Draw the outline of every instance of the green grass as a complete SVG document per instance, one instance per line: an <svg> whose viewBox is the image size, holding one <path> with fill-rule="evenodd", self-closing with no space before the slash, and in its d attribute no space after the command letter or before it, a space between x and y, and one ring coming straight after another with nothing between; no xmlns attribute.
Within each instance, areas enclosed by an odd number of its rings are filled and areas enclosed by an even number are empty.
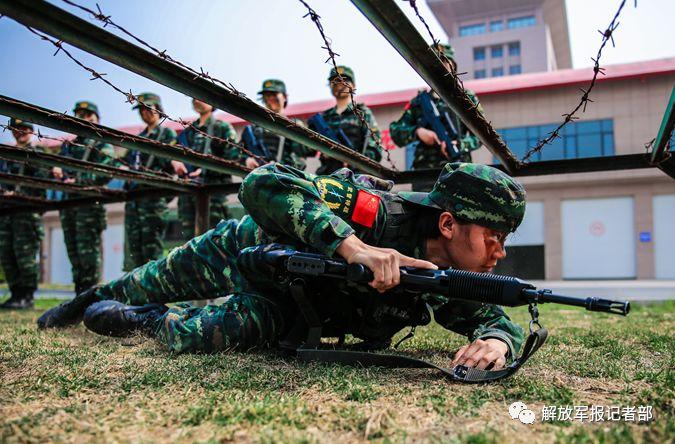
<svg viewBox="0 0 675 444"><path fill-rule="evenodd" d="M56 301L39 301L35 311L0 312L0 442L50 441L219 442L224 440L283 441L428 441L482 443L527 441L599 443L672 442L675 437L674 404L675 303L640 305L626 318L561 307L541 307L541 321L550 331L550 340L518 375L505 381L488 385L462 385L450 383L429 370L357 368L319 364L302 364L272 351L207 355L170 355L152 340L140 337L122 340L96 336L79 327L62 331L38 332L35 327L36 316ZM653 405L655 420L646 424L611 422L597 424L566 421L525 425L512 421L506 411L513 401L524 401L539 416L544 405ZM447 365L449 351L463 343L463 339L436 326L419 329L415 337L402 345L402 351ZM525 326L526 309L509 311L520 324Z"/></svg>

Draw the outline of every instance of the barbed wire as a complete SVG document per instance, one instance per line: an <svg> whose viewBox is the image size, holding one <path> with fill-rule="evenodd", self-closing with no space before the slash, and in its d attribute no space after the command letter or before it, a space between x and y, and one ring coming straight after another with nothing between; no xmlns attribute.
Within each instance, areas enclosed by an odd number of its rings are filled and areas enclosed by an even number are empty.
<svg viewBox="0 0 675 444"><path fill-rule="evenodd" d="M50 111L27 104L23 102L18 102L9 98L4 97L0 97L0 102L3 102L22 106L38 112L45 113L50 117L54 117L87 126L100 137L107 136L115 138L121 138L122 141L129 141L133 143L140 142L144 142L148 139L144 137L127 133L113 132L108 131L103 128L85 120L77 118L61 112ZM171 149L179 149L186 153L195 153L190 148L179 145L171 145L154 139L153 142ZM179 177L179 181L188 183L192 181L180 178ZM152 174L159 172L153 169L147 171ZM168 173L164 172L170 178L175 180L174 176Z"/></svg>
<svg viewBox="0 0 675 444"><path fill-rule="evenodd" d="M235 94L242 97L247 97L243 93L239 91L230 83L224 82L204 71L203 67L200 67L198 71L170 56L166 50L160 50L142 39L120 25L113 21L111 15L106 15L101 9L98 3L96 3L96 11L76 3L70 0L61 0L65 3L86 12L99 21L103 23L103 28L109 26L113 27L126 35L145 47L149 49L161 58L187 70L196 76L195 78L200 77L205 79L215 84L218 84Z"/></svg>
<svg viewBox="0 0 675 444"><path fill-rule="evenodd" d="M211 135L195 126L192 122L189 122L181 118L173 118L163 111L161 111L153 106L147 105L135 94L131 90L127 92L122 89L104 77L106 73L100 73L78 60L71 52L64 48L64 41L52 39L48 36L37 31L29 26L24 26L31 32L36 35L41 39L50 43L57 48L56 52L52 55L56 56L59 52L63 53L76 64L93 76L90 80L100 80L117 92L124 96L127 103L133 104L135 103L147 109L152 110L158 113L162 120L160 125L167 120L179 124L185 131L189 128L207 138L236 148L242 153L266 163L266 160L250 151L243 146L231 140ZM183 148L190 149L188 146Z"/></svg>
<svg viewBox="0 0 675 444"><path fill-rule="evenodd" d="M546 138L542 139L523 156L522 161L526 162L535 154L541 151L545 145L549 144L554 140L560 137L560 131L569 123L579 119L580 118L576 115L580 110L584 113L589 102L594 102L590 98L590 94L596 84L597 79L600 74L605 75L604 68L600 68L600 59L604 48L610 40L614 48L615 45L613 34L619 25L618 19L625 5L626 0L622 0L611 22L604 32L600 30L597 31L602 35L602 40L595 58L590 58L594 63L593 72L593 76L587 88L580 88L582 95L578 104L569 112L561 115L564 117L563 122L559 124L557 128L550 132ZM634 0L635 7L637 7L637 0Z"/></svg>
<svg viewBox="0 0 675 444"><path fill-rule="evenodd" d="M4 124L0 124L0 128L2 128L2 132L8 131L15 131L24 134L30 134L35 136L39 140L47 140L59 142L60 144L66 143L71 146L75 146L87 149L92 149L101 155L117 162L130 169L135 169L129 163L125 161L123 157L112 156L100 149L95 145L88 145L76 142L75 139L61 138L42 134L39 128L35 131L22 129L17 127L13 127ZM174 178L174 175L164 171L158 170L153 170L148 168L141 164L137 170L152 174L169 178ZM63 156L67 158L71 156Z"/></svg>
<svg viewBox="0 0 675 444"><path fill-rule="evenodd" d="M403 0L409 3L414 12L417 17L425 27L432 41L431 48L435 51L437 56L444 62L448 62L448 63L451 68L451 72L457 79L462 87L463 89L463 84L461 80L458 76L456 70L456 65L451 59L447 57L442 49L440 40L436 38L427 22L421 14L419 10L417 5L416 0Z"/></svg>
<svg viewBox="0 0 675 444"><path fill-rule="evenodd" d="M432 41L432 45L430 47L448 69L448 74L446 75L454 79L464 92L466 92L461 76L466 74L466 72L457 72L457 66L454 60L450 58L446 55L440 39L436 38L427 22L421 14L417 5L416 0L403 0L409 3L414 12L417 17L425 27ZM471 108L482 114L480 107L480 101L478 97L474 95L475 101L470 98L467 94ZM486 120L485 123L490 127L492 127L491 123Z"/></svg>
<svg viewBox="0 0 675 444"><path fill-rule="evenodd" d="M308 12L302 18L308 17L314 23L320 34L325 46L321 47L327 51L329 57L324 63L331 63L337 75L339 83L347 88L349 92L353 112L368 132L368 136L374 141L380 151L384 153L387 161L394 171L398 171L391 157L391 153L382 144L381 138L367 122L363 113L357 106L355 98L356 88L342 76L338 69L336 58L341 56L333 50L331 45L331 41L326 35L323 26L321 22L321 18L315 10L304 0L298 0L304 5Z"/></svg>
<svg viewBox="0 0 675 444"><path fill-rule="evenodd" d="M149 50L153 52L159 57L180 67L195 75L195 78L202 78L223 87L233 94L252 102L245 94L237 90L232 83L223 81L211 75L200 66L199 71L183 63L169 55L166 50L161 50L134 34L130 31L112 20L112 16L104 13L98 3L96 5L96 11L78 4L71 0L61 0L65 3L81 10L89 14L95 19L103 23L103 28L110 26L118 30ZM261 163L266 163L268 160L247 150L245 147L230 141L230 145L235 147L248 156L258 160ZM266 108L265 109L273 120L277 117L276 113ZM195 130L205 137L209 137L209 135L190 124ZM217 139L222 141L224 139ZM174 121L176 120L168 119Z"/></svg>

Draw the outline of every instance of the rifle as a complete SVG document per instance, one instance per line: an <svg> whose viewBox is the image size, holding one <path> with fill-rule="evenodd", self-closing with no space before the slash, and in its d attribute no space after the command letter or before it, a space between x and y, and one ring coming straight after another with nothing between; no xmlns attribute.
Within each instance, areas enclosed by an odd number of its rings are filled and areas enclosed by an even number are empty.
<svg viewBox="0 0 675 444"><path fill-rule="evenodd" d="M329 126L321 113L317 113L307 121L309 128L328 138L349 148L354 150L352 142L346 135L344 131L340 128L336 131Z"/></svg>
<svg viewBox="0 0 675 444"><path fill-rule="evenodd" d="M449 298L514 307L528 305L531 317L530 332L520 357L507 367L496 371L475 369L459 365L449 370L425 361L404 356L342 350L320 350L321 324L304 290L306 280L327 278L366 284L374 279L372 272L362 264L349 264L343 260L312 253L299 252L291 248L276 244L248 247L241 251L237 260L237 266L244 275L264 271L274 278L275 282L287 285L291 295L297 304L308 327L306 340L295 351L301 360L392 367L423 368L435 368L452 380L463 382L484 382L498 380L512 375L543 345L549 333L539 322L538 304L553 303L583 307L587 310L625 315L631 310L628 301L614 301L592 297L582 298L555 294L546 289L538 289L533 285L515 277L451 269L443 270L432 270L401 267L400 285L389 291L413 295L430 293L443 295Z"/></svg>
<svg viewBox="0 0 675 444"><path fill-rule="evenodd" d="M255 135L251 125L249 125L244 128L242 135L242 140L245 146L250 152L256 156L264 159L268 161L274 160L266 146L263 141L258 139Z"/></svg>
<svg viewBox="0 0 675 444"><path fill-rule="evenodd" d="M462 155L460 147L452 143L456 140L459 145L459 133L451 118L447 112L440 113L431 96L431 92L423 91L418 95L422 112L422 116L419 121L419 126L428 127L435 132L439 139L444 142L450 155L449 161L453 162L461 159Z"/></svg>

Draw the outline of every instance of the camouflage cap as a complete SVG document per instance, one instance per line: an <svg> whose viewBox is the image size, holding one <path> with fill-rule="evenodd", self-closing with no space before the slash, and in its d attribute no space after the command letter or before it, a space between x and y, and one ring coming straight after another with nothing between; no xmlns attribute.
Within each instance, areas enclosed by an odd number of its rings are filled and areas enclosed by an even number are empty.
<svg viewBox="0 0 675 444"><path fill-rule="evenodd" d="M100 118L99 110L96 104L93 103L89 101L78 101L75 105L73 111L76 115L79 110L84 110L92 112L98 116Z"/></svg>
<svg viewBox="0 0 675 444"><path fill-rule="evenodd" d="M514 179L497 169L486 165L456 162L446 164L431 192L427 193L417 192L399 192L399 195L407 201L417 204L445 210L465 221L503 232L513 232L520 224L524 216L526 204L524 187Z"/></svg>
<svg viewBox="0 0 675 444"><path fill-rule="evenodd" d="M354 72L350 67L345 66L337 66L337 70L334 68L332 68L329 74L328 80L330 81L335 78L339 76L346 77L354 83L355 83L355 79Z"/></svg>
<svg viewBox="0 0 675 444"><path fill-rule="evenodd" d="M455 55L455 51L454 50L450 44L444 44L438 43L437 45L437 49L441 51L447 57L452 60L454 60Z"/></svg>
<svg viewBox="0 0 675 444"><path fill-rule="evenodd" d="M286 87L285 83L281 80L277 79L267 79L263 81L261 89L258 93L259 94L266 92L279 92L287 95Z"/></svg>
<svg viewBox="0 0 675 444"><path fill-rule="evenodd" d="M155 106L157 105L161 107L161 101L160 97L156 94L152 93L143 93L136 96L137 100L147 106ZM142 105L139 103L132 107L132 109L136 109L141 107Z"/></svg>
<svg viewBox="0 0 675 444"><path fill-rule="evenodd" d="M27 121L19 119L13 118L11 118L9 122L9 127L12 128L27 128L31 130L35 130L33 124Z"/></svg>

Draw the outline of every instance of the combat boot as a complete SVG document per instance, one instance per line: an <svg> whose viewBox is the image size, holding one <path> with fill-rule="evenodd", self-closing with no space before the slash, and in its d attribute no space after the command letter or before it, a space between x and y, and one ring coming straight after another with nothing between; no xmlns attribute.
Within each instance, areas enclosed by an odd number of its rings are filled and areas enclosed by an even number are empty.
<svg viewBox="0 0 675 444"><path fill-rule="evenodd" d="M112 300L107 300L91 305L86 311L84 317L84 324L91 331L101 335L119 337L126 337L140 332L151 336L155 336L163 315L169 308L162 304L149 304L141 306L136 306L126 305L120 302Z"/></svg>
<svg viewBox="0 0 675 444"><path fill-rule="evenodd" d="M94 286L80 294L76 295L72 300L65 302L47 311L37 319L38 329L53 328L63 328L78 324L83 318L85 310L91 305L101 300L95 293L99 286Z"/></svg>
<svg viewBox="0 0 675 444"><path fill-rule="evenodd" d="M34 307L33 300L33 292L24 290L18 290L13 292L9 300L0 305L0 309L31 309Z"/></svg>

